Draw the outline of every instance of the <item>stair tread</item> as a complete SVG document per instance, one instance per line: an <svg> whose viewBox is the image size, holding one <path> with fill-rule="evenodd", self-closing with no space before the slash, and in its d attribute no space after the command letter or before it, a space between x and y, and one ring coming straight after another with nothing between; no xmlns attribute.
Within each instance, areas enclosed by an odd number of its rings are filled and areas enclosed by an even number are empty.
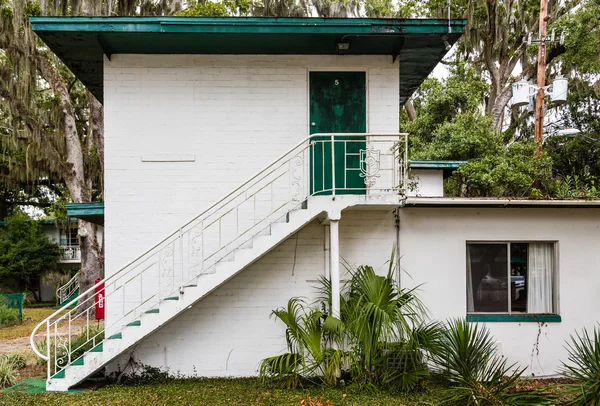
<svg viewBox="0 0 600 406"><path fill-rule="evenodd" d="M286 213L285 217L274 220L269 226L245 243L220 260L218 264L211 267L212 271L205 274L212 274L216 272L219 264L223 264L228 272L234 270L229 263L233 261L235 267L241 266L240 270L246 267L247 261L252 260L256 253L260 255L263 250L267 250L278 240L284 237L307 220L311 212L307 211L308 205L308 201L301 202L301 207L297 207L292 211ZM96 360L103 364L110 361L103 356L97 359L90 357L86 363L83 355L71 362L68 366L82 366L87 365L89 369L94 367ZM124 330L107 337L106 340L123 339L122 331L125 331L127 335L130 330ZM162 298L162 300L177 301L182 298L183 290L178 294ZM103 343L101 342L87 352L93 353L103 352ZM87 368L80 368L75 375L69 377L69 382L74 379L78 380ZM128 327L141 327L141 320L139 319L130 322L124 326ZM50 378L60 379L65 377L66 370L63 369ZM194 288L199 286L200 280L182 286L185 288ZM161 310L157 307L146 310L145 313L152 314L158 314ZM103 355L111 357L115 356L112 350ZM153 325L149 317L143 324ZM194 290L190 290L190 295L194 296ZM243 253L240 257L236 258L237 253ZM127 336L127 340L136 338ZM255 239L261 242L256 244ZM295 215L296 212L303 214ZM268 221L272 221L269 217Z"/></svg>
<svg viewBox="0 0 600 406"><path fill-rule="evenodd" d="M103 352L103 343L101 343L92 348L89 352Z"/></svg>
<svg viewBox="0 0 600 406"><path fill-rule="evenodd" d="M63 369L51 377L53 379L61 379L65 378L65 370Z"/></svg>
<svg viewBox="0 0 600 406"><path fill-rule="evenodd" d="M82 356L72 362L70 365L73 366L83 366L84 364L84 357Z"/></svg>

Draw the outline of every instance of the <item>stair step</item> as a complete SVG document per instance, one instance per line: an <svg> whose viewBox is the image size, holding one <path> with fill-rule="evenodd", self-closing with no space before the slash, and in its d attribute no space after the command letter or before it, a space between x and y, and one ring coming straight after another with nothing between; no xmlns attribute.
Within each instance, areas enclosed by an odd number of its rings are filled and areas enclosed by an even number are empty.
<svg viewBox="0 0 600 406"><path fill-rule="evenodd" d="M65 371L64 369L60 371L51 377L53 378L51 379L60 379L65 378Z"/></svg>
<svg viewBox="0 0 600 406"><path fill-rule="evenodd" d="M148 310L144 313L151 314L156 314L160 312L160 310L158 309L152 309Z"/></svg>
<svg viewBox="0 0 600 406"><path fill-rule="evenodd" d="M103 352L103 343L101 343L91 349L89 352Z"/></svg>
<svg viewBox="0 0 600 406"><path fill-rule="evenodd" d="M122 333L117 333L108 337L109 340L114 339L122 339Z"/></svg>
<svg viewBox="0 0 600 406"><path fill-rule="evenodd" d="M163 299L165 300L179 300L179 297L177 296L171 296L173 297L167 297Z"/></svg>
<svg viewBox="0 0 600 406"><path fill-rule="evenodd" d="M185 288L197 287L199 285L195 284L191 284L189 285L184 285L184 289Z"/></svg>
<svg viewBox="0 0 600 406"><path fill-rule="evenodd" d="M137 320L127 324L126 326L141 326L141 321L139 320Z"/></svg>
<svg viewBox="0 0 600 406"><path fill-rule="evenodd" d="M72 362L70 365L73 366L83 366L84 364L84 357L82 356Z"/></svg>

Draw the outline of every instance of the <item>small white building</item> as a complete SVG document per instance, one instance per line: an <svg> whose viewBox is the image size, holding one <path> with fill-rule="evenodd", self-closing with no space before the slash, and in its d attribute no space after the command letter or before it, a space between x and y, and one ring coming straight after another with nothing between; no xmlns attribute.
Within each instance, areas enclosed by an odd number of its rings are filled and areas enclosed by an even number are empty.
<svg viewBox="0 0 600 406"><path fill-rule="evenodd" d="M463 317L488 324L498 340L498 349L511 361L528 367L528 374L551 376L566 354L562 344L574 329L594 325L600 300L596 292L600 254L596 249L600 222L597 202L444 199L443 172L461 163L413 162L417 190L408 192L406 134L399 134L399 109L463 32L465 20L194 18L160 17L132 18L60 18L32 17L33 29L105 106L105 340L90 338L91 350L75 360L68 354L49 368L48 390L66 390L102 367L123 369L131 357L144 364L201 376L254 376L261 360L285 349L284 326L269 315L292 296L315 297L315 284L320 275L330 278L335 293L345 276L339 261L382 267L394 249L399 252L401 286L419 288L420 296L435 319ZM72 320L67 309L49 322L50 331ZM87 299L77 305L93 309L94 302ZM333 314L338 310L334 294Z"/></svg>

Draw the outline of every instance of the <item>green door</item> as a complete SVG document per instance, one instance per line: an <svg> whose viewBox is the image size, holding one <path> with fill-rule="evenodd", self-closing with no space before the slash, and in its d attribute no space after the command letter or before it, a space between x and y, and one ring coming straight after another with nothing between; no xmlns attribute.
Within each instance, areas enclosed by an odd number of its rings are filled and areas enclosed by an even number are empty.
<svg viewBox="0 0 600 406"><path fill-rule="evenodd" d="M327 133L366 133L366 79L365 72L310 72L310 134ZM311 194L316 195L324 195L331 194L334 187L332 173L333 161L335 161L335 188L336 194L362 194L366 192L364 178L360 176L360 150L366 148L366 137L352 137L336 136L334 140L335 157L332 157L331 137L313 136L312 141L310 162Z"/></svg>

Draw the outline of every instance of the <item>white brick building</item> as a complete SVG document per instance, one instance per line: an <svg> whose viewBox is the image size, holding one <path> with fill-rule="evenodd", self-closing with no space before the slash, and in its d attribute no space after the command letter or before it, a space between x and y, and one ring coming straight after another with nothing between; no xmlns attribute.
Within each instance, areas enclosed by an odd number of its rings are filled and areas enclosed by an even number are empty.
<svg viewBox="0 0 600 406"><path fill-rule="evenodd" d="M33 28L105 105L105 201L106 337L82 357L49 369L48 389L65 390L100 368L123 369L130 358L175 372L208 376L253 376L261 359L285 350L284 327L269 315L294 295L313 299L318 276L330 277L334 290L346 276L339 258L350 264L384 266L393 250L398 250L402 272L397 275L403 287L417 287L433 318L464 317L489 323L509 361L519 362L535 375L552 375L564 355L563 342L574 328L595 323L595 316L577 310L599 306L594 285L585 281L600 259L594 249L600 224L594 202L546 202L450 199L443 197L443 172L459 165L451 162L414 162L413 174L419 185L410 198L405 195L407 160L405 135L398 133L400 107L445 54L445 40L453 44L463 31L464 21L440 20L189 18L39 18L33 18ZM525 293L534 282L534 261L547 288L535 299ZM530 358L534 344L540 349L539 357ZM334 294L332 314L338 311Z"/></svg>

